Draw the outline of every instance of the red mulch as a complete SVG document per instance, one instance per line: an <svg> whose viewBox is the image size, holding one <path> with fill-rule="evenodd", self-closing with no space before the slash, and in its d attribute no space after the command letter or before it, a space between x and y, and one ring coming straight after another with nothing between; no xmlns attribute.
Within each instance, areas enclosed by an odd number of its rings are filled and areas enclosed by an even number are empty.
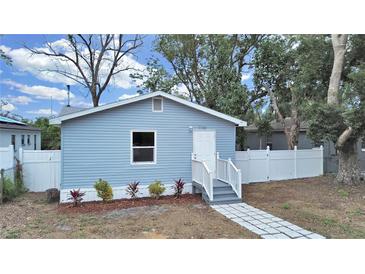
<svg viewBox="0 0 365 274"><path fill-rule="evenodd" d="M74 207L69 203L59 204L58 209L61 213L84 213L99 212L118 209L146 206L168 204L175 205L179 205L194 204L203 203L200 195L194 194L184 194L179 198L175 198L175 196L162 196L158 199L156 199L149 197L138 198L133 200L131 199L123 199L113 200L104 204L102 201L84 202L78 207Z"/></svg>

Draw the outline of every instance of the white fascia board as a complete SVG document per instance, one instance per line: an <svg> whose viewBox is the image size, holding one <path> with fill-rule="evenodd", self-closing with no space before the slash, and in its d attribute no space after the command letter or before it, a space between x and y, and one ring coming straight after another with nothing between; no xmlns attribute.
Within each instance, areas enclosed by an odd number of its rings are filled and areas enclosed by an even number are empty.
<svg viewBox="0 0 365 274"><path fill-rule="evenodd" d="M128 104L136 102L157 96L161 96L182 104L201 111L220 118L231 122L241 127L247 126L246 122L228 115L219 112L197 104L193 103L181 98L168 94L164 92L159 91L147 94L134 97L113 103L108 104L80 111L55 118L50 120L50 124L54 124L55 125L59 124L63 121L75 118L94 113L101 111Z"/></svg>

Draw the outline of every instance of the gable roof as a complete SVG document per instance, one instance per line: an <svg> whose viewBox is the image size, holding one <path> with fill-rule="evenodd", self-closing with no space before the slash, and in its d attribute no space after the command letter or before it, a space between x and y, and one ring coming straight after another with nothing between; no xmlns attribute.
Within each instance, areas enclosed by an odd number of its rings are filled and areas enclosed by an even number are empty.
<svg viewBox="0 0 365 274"><path fill-rule="evenodd" d="M228 121L233 123L239 126L246 126L247 124L246 122L228 115L222 113L200 105L188 101L183 99L160 91L155 92L130 98L120 101L100 106L79 111L61 116L55 118L49 121L52 124L60 124L64 121L71 119L106 110L121 106L140 101L158 96L160 96L171 100L192 108Z"/></svg>
<svg viewBox="0 0 365 274"><path fill-rule="evenodd" d="M21 130L40 131L40 129L30 126L25 123L9 118L8 117L0 116L0 129L10 129Z"/></svg>

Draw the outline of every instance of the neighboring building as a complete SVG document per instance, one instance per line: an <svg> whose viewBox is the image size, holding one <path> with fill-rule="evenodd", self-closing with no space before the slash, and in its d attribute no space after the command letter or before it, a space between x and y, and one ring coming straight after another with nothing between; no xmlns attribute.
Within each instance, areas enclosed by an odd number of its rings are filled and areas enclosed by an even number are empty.
<svg viewBox="0 0 365 274"><path fill-rule="evenodd" d="M216 152L219 152L221 159L235 158L236 126L246 126L246 122L163 92L155 92L106 105L74 112L70 111L65 115L52 119L50 124L58 124L61 128L61 145L62 149L61 164L61 201L65 202L70 190L79 188L86 193L85 200L96 200L96 195L93 185L100 178L109 182L113 188L115 198L122 198L127 197L125 191L128 184L138 180L141 184L140 196L148 196L147 186L152 182L158 180L165 184L167 194L172 192L172 187L174 180L181 178L187 183L185 188L188 192L192 192L192 160L197 168L204 170L203 160L214 177L216 170ZM239 198L232 192L232 197L228 192L233 190L228 187L222 198L230 200ZM209 184L211 177L201 176L207 179L203 182L213 187L213 182ZM214 199L219 198L219 194L214 194ZM212 190L209 195L213 198Z"/></svg>
<svg viewBox="0 0 365 274"><path fill-rule="evenodd" d="M9 145L13 145L16 157L20 148L27 150L41 150L41 130L37 128L30 126L26 124L7 117L0 116L0 147L8 147Z"/></svg>
<svg viewBox="0 0 365 274"><path fill-rule="evenodd" d="M256 126L252 125L245 127L247 134L245 149L249 148L249 149L253 150L264 149L268 146L273 150L287 150L288 148L287 141L282 124L276 121L271 122L272 132L271 136L259 136L258 131ZM323 143L317 144L313 141L307 136L308 126L307 122L302 122L300 128L299 138L297 148L300 149L309 149L323 145L324 149L324 173L332 173L337 172L338 168L338 158L336 152L335 145L331 142L327 141ZM358 143L358 153L360 166L361 170L365 170L365 140ZM290 126L290 119L286 119L287 126Z"/></svg>

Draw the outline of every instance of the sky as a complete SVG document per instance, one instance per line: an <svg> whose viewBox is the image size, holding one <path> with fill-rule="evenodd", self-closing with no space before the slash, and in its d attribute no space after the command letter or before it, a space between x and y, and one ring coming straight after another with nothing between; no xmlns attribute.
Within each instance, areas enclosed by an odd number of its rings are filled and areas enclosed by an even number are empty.
<svg viewBox="0 0 365 274"><path fill-rule="evenodd" d="M49 42L55 47L65 48L65 35L0 35L0 47L12 60L12 66L7 65L2 61L0 61L0 98L8 104L1 107L3 111L9 111L13 114L17 114L28 119L34 119L38 117L48 117L52 115L57 115L60 111L67 103L67 84L71 84L71 106L85 108L92 107L92 101L87 89L56 73L51 73L46 70L57 66L61 66L59 62L46 56L33 55L24 47L35 48L45 48L45 43ZM136 84L129 76L130 72L124 72L119 74L109 83L108 87L101 97L100 104L104 104L138 95ZM152 57L157 58L168 70L172 69L163 57L153 50L154 35L145 35L143 39L143 45L137 50L133 56L127 56L125 60L128 64L140 70L144 70L148 60ZM242 81L249 81L250 75L245 73L242 77ZM183 93L187 91L184 86L179 86L178 90Z"/></svg>
<svg viewBox="0 0 365 274"><path fill-rule="evenodd" d="M11 57L13 62L11 66L5 64L4 62L0 61L0 95L1 99L8 102L7 106L3 106L3 110L10 111L15 114L19 114L25 118L32 119L42 116L47 116L51 115L51 108L53 115L57 115L65 104L67 104L67 89L66 84L70 84L69 80L55 73L50 73L45 71L46 68L54 67L55 62L50 58L43 56L30 56L25 46L32 48L44 48L46 41L57 44L61 44L66 35L4 35L0 37L0 47L7 55ZM135 95L137 90L136 85L129 76L129 72L117 74L117 78L112 80L100 100L101 104L109 103ZM153 51L153 45L154 35L146 35L143 40L143 45L139 48L134 56L130 56L126 61L130 62L133 66L143 70L150 57L159 55ZM91 98L86 89L80 85L71 84L71 106L87 108L85 107L91 107Z"/></svg>

